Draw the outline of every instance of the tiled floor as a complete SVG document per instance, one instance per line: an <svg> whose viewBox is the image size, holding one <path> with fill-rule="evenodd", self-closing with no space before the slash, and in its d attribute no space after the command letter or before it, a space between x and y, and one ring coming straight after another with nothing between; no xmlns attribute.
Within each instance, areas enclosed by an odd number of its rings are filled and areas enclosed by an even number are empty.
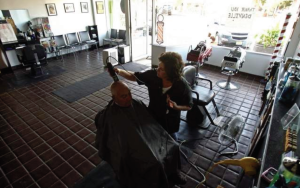
<svg viewBox="0 0 300 188"><path fill-rule="evenodd" d="M95 132L94 117L99 110L103 109L111 98L109 89L105 88L94 93L73 103L68 103L55 96L51 92L57 89L82 80L97 74L103 72L102 55L95 50L90 52L81 52L77 61L71 56L65 57L65 61L55 60L50 60L48 66L58 66L67 70L59 75L51 77L45 80L14 89L8 88L6 92L0 93L0 187L19 187L23 188L28 187L71 187L83 177L101 161L94 146ZM240 73L232 78L242 85L241 89L235 92L223 91L214 84L214 89L217 93L216 102L223 107L222 113L228 115L239 113L246 119L246 124L242 135L239 140L239 153L233 158L239 158L245 156L258 118L258 111L261 104L260 97L263 87L259 82L260 77ZM204 173L213 162L222 159L217 154L220 146L215 136L210 139L205 139L189 143L194 152L184 146L183 149L188 152L191 161L199 167ZM208 180L208 187L214 187L218 184L232 188L237 182L236 177L241 169L234 167L218 166ZM201 130L189 127L183 123L180 130L179 138L186 139L190 137L189 133L210 136L215 127L211 125L208 130ZM201 177L187 162L182 169L187 176L188 182L184 187L194 187ZM222 78L227 79L220 72L218 67L206 66L200 70L214 82ZM148 104L147 92L145 88L133 83L128 83L133 92L133 97L139 98ZM0 78L2 82L13 75L5 75ZM21 69L16 74L24 74Z"/></svg>

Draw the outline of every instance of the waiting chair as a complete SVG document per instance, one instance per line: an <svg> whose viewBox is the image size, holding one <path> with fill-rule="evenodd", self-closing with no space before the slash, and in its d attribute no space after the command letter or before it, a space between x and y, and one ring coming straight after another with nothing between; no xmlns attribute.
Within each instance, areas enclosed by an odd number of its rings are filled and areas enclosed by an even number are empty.
<svg viewBox="0 0 300 188"><path fill-rule="evenodd" d="M118 39L122 39L123 40L122 43L126 44L126 30L119 30L119 34Z"/></svg>
<svg viewBox="0 0 300 188"><path fill-rule="evenodd" d="M72 52L74 55L75 56L77 57L77 52L76 48L77 46L81 46L81 45L77 37L77 35L74 31L74 33L69 33L65 35L68 43L69 49L73 51Z"/></svg>
<svg viewBox="0 0 300 188"><path fill-rule="evenodd" d="M118 38L118 31L115 29L111 29L110 36L110 38L107 38L103 39L103 44L105 44L105 42L109 42L109 45L112 46L112 43L116 43L117 45L121 44L119 43L124 41L123 40Z"/></svg>
<svg viewBox="0 0 300 188"><path fill-rule="evenodd" d="M69 47L66 43L63 35L56 35L58 36L53 36L53 37L55 41L55 46L56 50L54 51L57 51L62 57L63 60L63 54L61 53L63 49L67 50L68 53L69 51L70 45Z"/></svg>
<svg viewBox="0 0 300 188"><path fill-rule="evenodd" d="M68 47L64 39L63 35L56 35L58 36L53 36L54 40L55 40L55 44L57 49L64 49L68 48Z"/></svg>
<svg viewBox="0 0 300 188"><path fill-rule="evenodd" d="M111 29L111 34L110 39L117 39L117 29Z"/></svg>
<svg viewBox="0 0 300 188"><path fill-rule="evenodd" d="M83 45L81 46L85 45L89 46L91 45L95 45L97 49L98 52L98 42L95 40L91 40L89 35L88 31L82 31L78 33L79 39L80 37L80 43Z"/></svg>
<svg viewBox="0 0 300 188"><path fill-rule="evenodd" d="M196 77L195 78L196 68L193 66L185 66L183 70L183 76L187 81L190 85L192 90L193 96L192 94L194 106L195 105L199 106L203 107L203 108L211 123L212 124L214 125L214 122L208 111L206 107L210 102L212 102L216 112L219 117L219 114L220 116L219 111L214 100L215 94L215 93L212 89L212 81L207 79L201 78L197 78L197 79L201 80L208 81L210 85L210 88L208 88L196 85ZM191 111L188 111L187 114L188 116L188 113Z"/></svg>

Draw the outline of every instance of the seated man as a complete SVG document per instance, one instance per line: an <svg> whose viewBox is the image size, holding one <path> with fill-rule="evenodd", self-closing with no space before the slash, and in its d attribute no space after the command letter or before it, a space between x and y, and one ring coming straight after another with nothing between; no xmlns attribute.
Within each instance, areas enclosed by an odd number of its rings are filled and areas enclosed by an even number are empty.
<svg viewBox="0 0 300 188"><path fill-rule="evenodd" d="M113 99L104 110L98 113L95 119L95 123L97 128L96 141L96 146L99 151L99 156L110 164L114 170L117 178L122 184L129 188L168 188L175 184L185 184L186 180L181 176L179 171L180 167L180 161L179 146L159 124L154 119L148 112L146 106L140 101L132 98L129 88L125 83L118 81L111 84L111 91Z"/></svg>

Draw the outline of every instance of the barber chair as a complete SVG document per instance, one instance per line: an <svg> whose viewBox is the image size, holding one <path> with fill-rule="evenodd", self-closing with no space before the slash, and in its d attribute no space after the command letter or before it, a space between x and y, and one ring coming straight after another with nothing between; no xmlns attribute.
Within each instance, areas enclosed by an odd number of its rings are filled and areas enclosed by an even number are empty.
<svg viewBox="0 0 300 188"><path fill-rule="evenodd" d="M34 46L27 46L23 48L22 49L22 54L17 56L19 60L25 68L26 67L30 67L31 69L31 76L35 78L39 77L44 75L43 68L42 70L41 62L45 62L47 65L47 61L45 49L40 45L36 45Z"/></svg>
<svg viewBox="0 0 300 188"><path fill-rule="evenodd" d="M198 78L205 78L205 76L203 74L199 73L199 69L204 63L212 54L212 47L208 46L207 46L205 41L200 41L197 45L195 49L192 49L192 46L189 47L189 51L187 55L187 60L189 61L185 64L187 65L191 65L195 66L196 70L196 75L194 75Z"/></svg>
<svg viewBox="0 0 300 188"><path fill-rule="evenodd" d="M183 70L183 76L191 86L192 92L193 101L194 105L193 105L192 109L187 112L186 119L189 124L198 124L196 125L202 128L206 128L211 124L215 125L213 119L207 109L206 106L212 102L214 108L217 115L218 116L220 115L219 112L218 108L214 100L215 94L215 93L212 89L212 81L207 79L201 78L197 78L197 79L209 82L209 88L204 87L196 85L196 76L195 78L196 68L193 66L185 66ZM208 119L210 121L207 121L207 117Z"/></svg>
<svg viewBox="0 0 300 188"><path fill-rule="evenodd" d="M221 65L221 73L226 75L228 76L227 80L221 80L217 82L217 85L221 88L227 90L236 90L240 88L239 84L232 82L231 79L232 76L238 73L239 69L242 68L244 61L245 63L245 58L246 54L245 50L239 47L237 47L233 50L230 50L230 52L226 57L225 55Z"/></svg>
<svg viewBox="0 0 300 188"><path fill-rule="evenodd" d="M98 42L95 40L91 40L89 35L88 31L82 31L78 33L78 35L80 39L80 43L83 44L80 46L86 45L88 46L95 45L97 49L97 53L98 51Z"/></svg>
<svg viewBox="0 0 300 188"><path fill-rule="evenodd" d="M35 45L35 51L37 54L39 62L43 65L44 64L48 65L46 64L48 64L47 58L47 54L45 48L41 45Z"/></svg>

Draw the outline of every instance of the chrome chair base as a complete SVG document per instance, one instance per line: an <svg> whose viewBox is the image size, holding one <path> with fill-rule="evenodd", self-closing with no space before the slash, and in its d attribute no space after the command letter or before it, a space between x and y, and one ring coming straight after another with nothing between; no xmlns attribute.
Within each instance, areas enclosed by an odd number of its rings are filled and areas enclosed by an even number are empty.
<svg viewBox="0 0 300 188"><path fill-rule="evenodd" d="M221 80L216 83L220 88L227 90L237 90L241 87L240 86L238 83L232 82L228 82L228 80Z"/></svg>

